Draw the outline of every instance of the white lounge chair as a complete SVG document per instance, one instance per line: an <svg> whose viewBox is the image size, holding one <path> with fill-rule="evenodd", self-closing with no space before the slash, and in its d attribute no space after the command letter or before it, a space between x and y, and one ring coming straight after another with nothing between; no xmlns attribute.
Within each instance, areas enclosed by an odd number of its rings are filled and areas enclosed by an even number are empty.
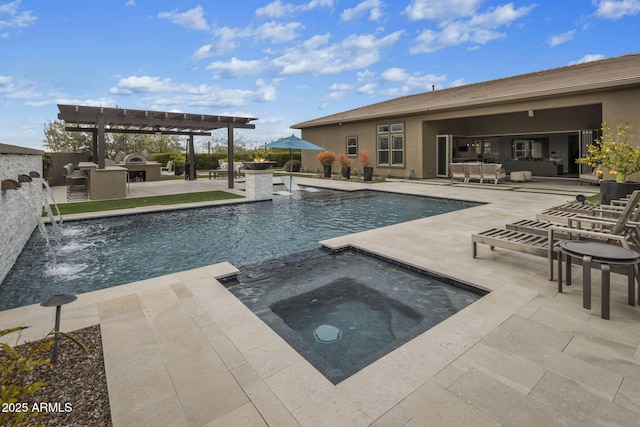
<svg viewBox="0 0 640 427"><path fill-rule="evenodd" d="M485 180L489 181L494 179L494 184L497 184L500 180L504 181L506 178L506 173L501 164L491 163L481 163L482 170L482 174L481 183Z"/></svg>
<svg viewBox="0 0 640 427"><path fill-rule="evenodd" d="M470 180L478 181L482 183L483 176L482 171L482 163L464 163L465 167L467 171L467 182L472 181Z"/></svg>
<svg viewBox="0 0 640 427"><path fill-rule="evenodd" d="M463 163L450 163L449 168L449 169L451 176L451 180L460 180L463 182L467 182L468 177L467 174L466 169Z"/></svg>
<svg viewBox="0 0 640 427"><path fill-rule="evenodd" d="M169 172L173 171L173 161L169 160L166 165L165 167L161 167L161 172L164 171Z"/></svg>

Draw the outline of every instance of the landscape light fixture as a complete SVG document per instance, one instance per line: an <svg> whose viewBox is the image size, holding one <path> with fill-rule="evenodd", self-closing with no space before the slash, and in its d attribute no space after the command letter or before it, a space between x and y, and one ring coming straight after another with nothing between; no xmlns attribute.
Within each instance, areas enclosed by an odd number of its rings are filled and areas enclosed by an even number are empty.
<svg viewBox="0 0 640 427"><path fill-rule="evenodd" d="M57 363L58 351L58 343L60 326L61 308L62 305L67 304L76 300L77 298L76 296L67 294L57 294L50 298L46 301L39 304L44 307L56 307L55 327L54 332L54 342L51 359L53 363Z"/></svg>

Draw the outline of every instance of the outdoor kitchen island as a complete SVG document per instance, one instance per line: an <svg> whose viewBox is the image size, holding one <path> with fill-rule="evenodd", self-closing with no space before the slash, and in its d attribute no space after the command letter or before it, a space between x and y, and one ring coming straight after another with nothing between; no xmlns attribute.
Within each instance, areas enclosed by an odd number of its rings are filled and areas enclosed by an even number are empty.
<svg viewBox="0 0 640 427"><path fill-rule="evenodd" d="M98 164L91 162L80 162L79 165L80 170L85 170L89 178L89 196L90 200L103 200L125 198L126 194L127 178L128 169L118 166L108 166L103 169L98 169Z"/></svg>

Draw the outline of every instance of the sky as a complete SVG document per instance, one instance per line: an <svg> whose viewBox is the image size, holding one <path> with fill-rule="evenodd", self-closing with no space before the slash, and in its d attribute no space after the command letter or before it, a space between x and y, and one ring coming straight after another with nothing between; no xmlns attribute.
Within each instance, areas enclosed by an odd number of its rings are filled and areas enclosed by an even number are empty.
<svg viewBox="0 0 640 427"><path fill-rule="evenodd" d="M95 1L0 0L0 143L42 149L46 122L57 119L57 103L258 118L255 130L237 130L245 141L259 145L299 132L289 127L298 123L406 95L458 86L632 53L640 52L640 0L526 0L504 1L461 0L247 0L223 1L113 0Z"/></svg>

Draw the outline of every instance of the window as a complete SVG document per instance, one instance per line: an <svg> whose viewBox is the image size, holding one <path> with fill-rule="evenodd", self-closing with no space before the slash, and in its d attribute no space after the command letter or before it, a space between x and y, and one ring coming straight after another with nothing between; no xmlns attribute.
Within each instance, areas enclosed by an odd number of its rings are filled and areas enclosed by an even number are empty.
<svg viewBox="0 0 640 427"><path fill-rule="evenodd" d="M358 149L357 138L358 137L347 137L346 142L346 150L347 156L357 156Z"/></svg>
<svg viewBox="0 0 640 427"><path fill-rule="evenodd" d="M377 165L396 166L404 166L404 123L396 123L389 125L377 125Z"/></svg>
<svg viewBox="0 0 640 427"><path fill-rule="evenodd" d="M377 159L377 165L389 165L389 136L378 136L377 151L378 154Z"/></svg>

